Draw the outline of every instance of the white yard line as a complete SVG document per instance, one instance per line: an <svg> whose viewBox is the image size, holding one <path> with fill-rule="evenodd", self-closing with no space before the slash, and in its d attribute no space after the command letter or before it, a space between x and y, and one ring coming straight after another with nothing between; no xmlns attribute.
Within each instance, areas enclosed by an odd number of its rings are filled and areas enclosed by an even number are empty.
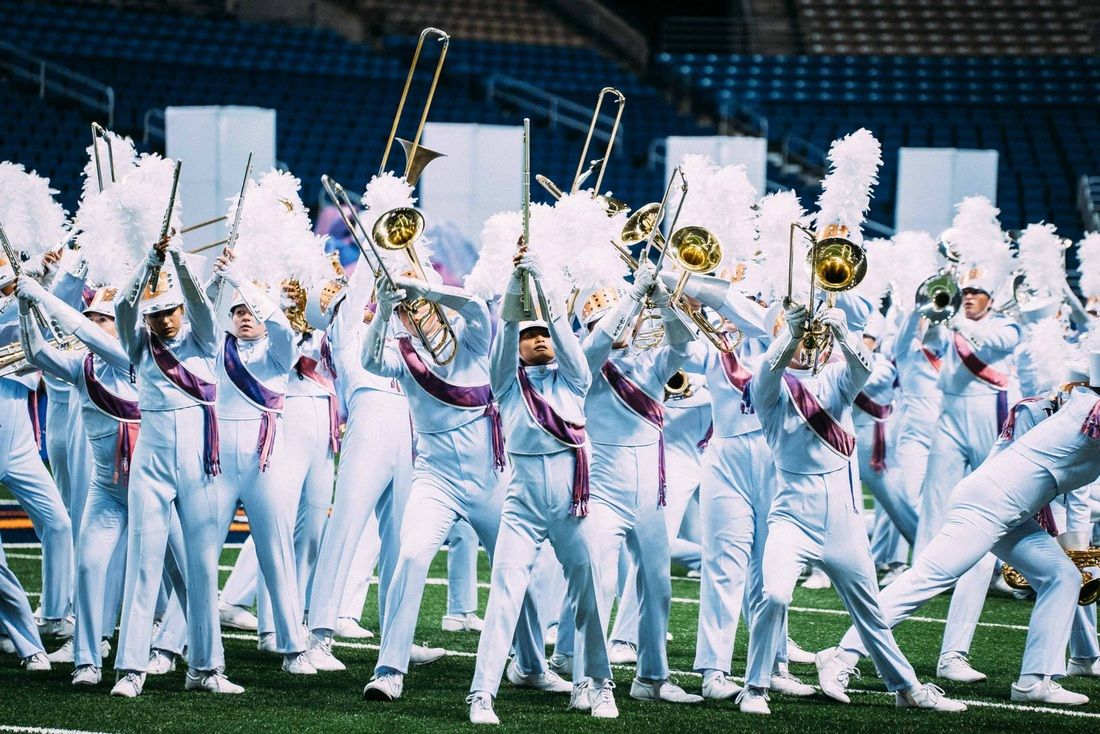
<svg viewBox="0 0 1100 734"><path fill-rule="evenodd" d="M104 734L97 732L88 732L80 730L57 728L26 727L0 724L0 732L14 732L30 734Z"/></svg>

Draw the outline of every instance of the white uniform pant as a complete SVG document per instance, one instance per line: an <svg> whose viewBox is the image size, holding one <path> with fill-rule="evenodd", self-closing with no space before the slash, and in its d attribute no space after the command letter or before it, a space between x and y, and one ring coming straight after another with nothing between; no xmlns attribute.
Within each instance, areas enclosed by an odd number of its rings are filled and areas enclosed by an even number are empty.
<svg viewBox="0 0 1100 734"><path fill-rule="evenodd" d="M360 620L363 614L372 576L380 557L381 541L379 533L379 523L376 512L370 516L365 530L359 542L342 596L339 617ZM380 615L383 586L380 582L378 591ZM383 494L383 499L392 493L388 491ZM396 549L393 556L396 562Z"/></svg>
<svg viewBox="0 0 1100 734"><path fill-rule="evenodd" d="M493 567L484 627L480 637L475 671L470 691L486 691L495 697L523 608L531 604L526 594L542 541L549 540L564 568L569 606L576 609L577 649L578 669L574 669L574 678L611 679L595 575L596 560L592 554L591 517L579 518L570 515L574 459L571 450L548 455L511 455L513 470L503 508ZM529 672L520 662L522 672Z"/></svg>
<svg viewBox="0 0 1100 734"><path fill-rule="evenodd" d="M406 674L429 565L457 520L464 519L472 526L492 560L499 527L507 477L497 472L493 465L489 420L479 419L442 433L418 434L412 486L400 534L400 552L392 581L386 595L381 644L376 673L394 672ZM544 652L534 604L527 598L516 635L517 660L521 669L530 674L545 672Z"/></svg>
<svg viewBox="0 0 1100 734"><path fill-rule="evenodd" d="M569 608L568 600L563 604L562 600L566 598L567 586L562 566L549 540L541 542L536 561L531 573L528 591L533 596L544 636L550 628L558 626L563 607Z"/></svg>
<svg viewBox="0 0 1100 734"><path fill-rule="evenodd" d="M880 472L872 467L875 444L875 422L868 418L856 421L857 451L861 481L869 488L875 499L875 517L872 535L872 555L877 564L890 565L907 562L910 543L914 539L918 522L915 504L908 498L894 444L892 419L887 425L886 468Z"/></svg>
<svg viewBox="0 0 1100 734"><path fill-rule="evenodd" d="M448 579L448 598L447 613L457 615L473 612L478 610L477 564L479 547L476 534L468 523L461 521L456 522L447 539L448 547L447 565Z"/></svg>
<svg viewBox="0 0 1100 734"><path fill-rule="evenodd" d="M145 671L148 665L153 622L161 583L173 503L188 547L185 554L187 640L189 666L198 670L213 670L224 665L217 606L218 558L225 535L220 518L218 492L203 470L203 411L198 405L171 411L143 411L142 424L133 459L128 494L128 537L126 574L121 630L115 667L120 670Z"/></svg>
<svg viewBox="0 0 1100 734"><path fill-rule="evenodd" d="M325 527L310 590L308 627L321 635L330 635L335 629L349 577L370 515L381 508L383 495L404 497L411 478L411 435L409 427L407 401L403 396L372 390L360 390L353 393L348 408L348 421L343 441L332 512ZM395 524L400 521L393 517L379 524L379 534L394 545L388 554L396 564ZM387 574L384 552L380 572L380 586L384 587ZM384 589L380 587L380 613L383 603ZM400 508L400 503L391 499L388 506Z"/></svg>
<svg viewBox="0 0 1100 734"><path fill-rule="evenodd" d="M24 589L18 579L8 566L2 546L0 543L0 629L12 642L19 657L24 658L45 651L38 630L28 598Z"/></svg>
<svg viewBox="0 0 1100 734"><path fill-rule="evenodd" d="M266 587L270 594L277 651L286 654L304 651L306 647L302 625L303 613L298 593L297 570L294 555L294 528L301 488L285 481L283 462L288 450L283 421L277 421L275 439L267 470L260 472L257 448L261 419L247 420L219 419L221 438L221 473L213 480L218 493L221 522L218 549L219 554L239 502L243 503L248 517L251 536L254 540L261 576L257 588Z"/></svg>
<svg viewBox="0 0 1100 734"><path fill-rule="evenodd" d="M933 597L950 588L961 575L992 552L1020 571L1037 593L1027 636L1021 674L1059 676L1065 673L1065 656L1081 581L1080 573L1055 540L1031 517L1037 498L1049 497L1055 492L1055 480L1046 470L1012 452L1005 452L992 464L986 464L964 480L951 495L951 504L942 528L915 560L914 565L880 593L879 601L888 624L895 627ZM842 648L862 654L864 648L850 629L840 644Z"/></svg>
<svg viewBox="0 0 1100 734"><path fill-rule="evenodd" d="M682 555L674 560L684 563L699 562L700 547L687 541L676 541L685 512L698 489L703 475L700 457L697 451L690 454L666 447L666 505L663 512L667 530L671 557L673 548L677 547ZM637 592L638 562L628 546L624 555L626 572L621 581L622 595L615 621L609 639L637 644L640 602Z"/></svg>
<svg viewBox="0 0 1100 734"><path fill-rule="evenodd" d="M930 449L939 418L941 400L939 394L931 397L909 396L903 394L893 418L896 423L897 436L895 441L897 461L906 495L910 503L915 507L919 506L922 485L926 474Z"/></svg>
<svg viewBox="0 0 1100 734"><path fill-rule="evenodd" d="M729 674L738 622L744 612L747 627L751 626L750 614L756 607L763 593L762 563L768 532L767 520L775 487L775 469L771 453L761 431L730 437L713 438L707 454L711 462L700 489L700 514L702 523L703 556L696 654L693 667L696 671L716 670ZM785 616L775 658L779 662L786 662L786 621Z"/></svg>
<svg viewBox="0 0 1100 734"><path fill-rule="evenodd" d="M783 639L782 619L791 604L794 588L804 565L812 561L826 572L858 631L889 691L899 691L919 684L914 671L898 647L877 600L877 578L860 512L854 503L856 495L852 467L825 474L801 475L778 471L779 492L796 492L796 496L787 498L784 504L789 507L797 504L797 496L812 497L812 505L824 505L824 516L793 518L785 513L771 517L763 562L763 596L753 616L749 642L747 685L769 689L776 649Z"/></svg>

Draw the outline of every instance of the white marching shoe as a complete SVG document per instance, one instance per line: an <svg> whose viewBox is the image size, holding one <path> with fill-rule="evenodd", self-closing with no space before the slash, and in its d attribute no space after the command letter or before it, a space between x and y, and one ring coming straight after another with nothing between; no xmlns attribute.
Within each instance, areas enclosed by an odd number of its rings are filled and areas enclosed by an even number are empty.
<svg viewBox="0 0 1100 734"><path fill-rule="evenodd" d="M610 643L608 654L609 662L613 665L632 665L637 663L637 649L634 644L627 642L615 640Z"/></svg>
<svg viewBox="0 0 1100 734"><path fill-rule="evenodd" d="M192 691L199 691L222 694L241 694L245 691L242 686L232 683L222 671L218 670L202 671L189 668L185 678L185 690Z"/></svg>
<svg viewBox="0 0 1100 734"><path fill-rule="evenodd" d="M110 693L111 696L134 698L141 694L145 680L145 673L130 671L118 678Z"/></svg>
<svg viewBox="0 0 1100 734"><path fill-rule="evenodd" d="M282 670L288 673L298 675L314 675L318 672L311 662L307 653L303 652L284 654L282 664Z"/></svg>
<svg viewBox="0 0 1100 734"><path fill-rule="evenodd" d="M21 663L27 671L36 672L42 672L51 670L51 664L47 655L43 652L38 652L26 657L22 659Z"/></svg>
<svg viewBox="0 0 1100 734"><path fill-rule="evenodd" d="M1067 668L1067 675L1078 677L1100 677L1100 659L1083 659L1071 658L1068 663Z"/></svg>
<svg viewBox="0 0 1100 734"><path fill-rule="evenodd" d="M258 628L258 622L256 616L249 609L224 602L219 602L219 618L221 626L236 629L255 632Z"/></svg>
<svg viewBox="0 0 1100 734"><path fill-rule="evenodd" d="M0 653L7 654L14 654L16 651L14 644L9 637L0 635Z"/></svg>
<svg viewBox="0 0 1100 734"><path fill-rule="evenodd" d="M856 667L845 662L842 653L838 648L834 647L822 651L817 654L815 661L818 671L819 686L827 696L843 703L849 703L850 699L846 693L851 676L859 677L860 673Z"/></svg>
<svg viewBox="0 0 1100 734"><path fill-rule="evenodd" d="M368 683L363 690L363 696L364 700L387 701L392 701L400 698L403 692L403 675L396 673L375 675Z"/></svg>
<svg viewBox="0 0 1100 734"><path fill-rule="evenodd" d="M768 703L769 697L768 691L765 689L748 686L737 697L736 702L739 706L740 712L761 715L767 715L771 713Z"/></svg>
<svg viewBox="0 0 1100 734"><path fill-rule="evenodd" d="M257 649L262 652L273 653L277 653L277 638L275 632L268 632L259 634L257 645Z"/></svg>
<svg viewBox="0 0 1100 734"><path fill-rule="evenodd" d="M70 664L74 662L74 650L75 644L73 638L71 637L65 640L63 645L53 652L46 655L52 664L66 663Z"/></svg>
<svg viewBox="0 0 1100 734"><path fill-rule="evenodd" d="M308 638L308 648L305 654L316 671L323 672L337 672L346 670L346 665L336 658L332 651L332 641L320 638L311 633Z"/></svg>
<svg viewBox="0 0 1100 734"><path fill-rule="evenodd" d="M917 686L915 690L899 691L895 693L896 707L901 709L916 708L948 712L962 712L968 708L962 703L946 697L943 690L933 684L929 683Z"/></svg>
<svg viewBox="0 0 1100 734"><path fill-rule="evenodd" d="M802 588L814 590L827 589L832 588L832 583L828 576L822 568L815 566L807 578L801 584Z"/></svg>
<svg viewBox="0 0 1100 734"><path fill-rule="evenodd" d="M155 648L151 650L148 666L146 671L148 675L163 675L176 670L176 655L168 651Z"/></svg>
<svg viewBox="0 0 1100 734"><path fill-rule="evenodd" d="M479 724L498 725L500 722L498 716L494 713L492 698L488 692L478 691L467 696L466 701L469 706L469 719L472 724Z"/></svg>
<svg viewBox="0 0 1100 734"><path fill-rule="evenodd" d="M703 697L688 693L678 686L666 679L662 681L647 681L636 677L631 684L630 697L639 700L659 701L671 703L694 704L703 702Z"/></svg>
<svg viewBox="0 0 1100 734"><path fill-rule="evenodd" d="M704 699L719 700L728 700L737 697L743 689L727 677L723 671L711 670L704 674L702 686L702 695Z"/></svg>
<svg viewBox="0 0 1100 734"><path fill-rule="evenodd" d="M598 688L591 684L588 685L589 707L590 715L597 718L618 718L619 712L614 697L615 684L612 680L607 680Z"/></svg>
<svg viewBox="0 0 1100 734"><path fill-rule="evenodd" d="M59 619L41 619L36 622L41 636L54 636L60 638L71 638L74 632L75 620L72 616Z"/></svg>
<svg viewBox="0 0 1100 734"><path fill-rule="evenodd" d="M336 628L334 631L334 636L348 639L370 639L374 637L374 632L361 626L358 620L350 617L340 617L337 622Z"/></svg>
<svg viewBox="0 0 1100 734"><path fill-rule="evenodd" d="M463 614L447 614L442 617L441 626L442 630L448 632L481 632L483 628L484 622L476 613L471 612Z"/></svg>
<svg viewBox="0 0 1100 734"><path fill-rule="evenodd" d="M573 668L573 657L554 653L547 662L548 668L552 670L560 676L564 678L572 678Z"/></svg>
<svg viewBox="0 0 1100 734"><path fill-rule="evenodd" d="M806 664L814 664L815 660L815 655L799 646L792 638L787 637L787 659L789 663Z"/></svg>
<svg viewBox="0 0 1100 734"><path fill-rule="evenodd" d="M589 692L590 685L590 681L586 679L580 682L573 683L572 688L570 702L568 708L583 711L591 711L591 700Z"/></svg>
<svg viewBox="0 0 1100 734"><path fill-rule="evenodd" d="M957 652L950 652L940 656L937 665L936 677L956 682L967 683L979 682L986 680L987 676L973 668L965 655Z"/></svg>
<svg viewBox="0 0 1100 734"><path fill-rule="evenodd" d="M446 655L446 650L443 648L436 648L413 644L411 648L410 655L410 664L415 665L426 665L434 662L440 659Z"/></svg>
<svg viewBox="0 0 1100 734"><path fill-rule="evenodd" d="M880 588L884 588L892 583L910 567L905 564L898 564L891 567L879 581L878 583Z"/></svg>
<svg viewBox="0 0 1100 734"><path fill-rule="evenodd" d="M73 671L72 682L73 685L93 686L100 684L102 677L101 669L91 664L79 666Z"/></svg>
<svg viewBox="0 0 1100 734"><path fill-rule="evenodd" d="M1015 702L1043 703L1059 705L1076 706L1087 704L1090 700L1087 696L1066 690L1058 683L1046 677L1045 679L1025 688L1013 683L1011 687L1011 700Z"/></svg>
<svg viewBox="0 0 1100 734"><path fill-rule="evenodd" d="M790 674L785 665L780 665L778 672L773 673L770 680L770 690L785 695L799 697L808 697L814 695L815 691L814 687L808 684L804 683L798 678Z"/></svg>
<svg viewBox="0 0 1100 734"><path fill-rule="evenodd" d="M513 658L507 667L506 674L509 681L514 687L525 688L555 693L570 693L573 687L571 683L563 679L552 670L547 669L545 673L525 674L519 669L517 661Z"/></svg>

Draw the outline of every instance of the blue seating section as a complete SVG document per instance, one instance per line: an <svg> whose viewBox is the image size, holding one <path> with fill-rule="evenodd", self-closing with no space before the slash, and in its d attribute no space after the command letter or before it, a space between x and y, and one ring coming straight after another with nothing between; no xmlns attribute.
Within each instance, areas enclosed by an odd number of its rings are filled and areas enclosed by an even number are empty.
<svg viewBox="0 0 1100 734"><path fill-rule="evenodd" d="M1064 235L1079 237L1082 225L1074 207L1078 176L1100 170L1100 58L1072 56L1042 57L784 56L695 54L660 54L654 64L677 83L688 84L695 95L720 109L724 104L747 106L768 117L770 137L779 141L791 135L824 150L834 138L861 126L871 129L884 144L884 166L871 217L881 222L892 222L898 147L909 146L988 148L999 150L998 200L1004 224L1012 229L1042 219L1056 223Z"/></svg>

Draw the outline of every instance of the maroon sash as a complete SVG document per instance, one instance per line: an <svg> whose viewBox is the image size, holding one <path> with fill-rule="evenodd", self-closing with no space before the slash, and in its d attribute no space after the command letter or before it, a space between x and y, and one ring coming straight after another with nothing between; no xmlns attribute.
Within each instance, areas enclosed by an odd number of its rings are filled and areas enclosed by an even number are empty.
<svg viewBox="0 0 1100 734"><path fill-rule="evenodd" d="M1034 517L1038 524L1053 537L1057 537L1060 533L1057 526L1050 504L1049 503L1038 511Z"/></svg>
<svg viewBox="0 0 1100 734"><path fill-rule="evenodd" d="M139 433L141 414L138 402L122 398L109 391L97 378L94 371L93 355L89 353L84 357L83 370L87 394L91 402L99 411L118 422L114 479L116 485L122 478L123 484L128 483L129 473L137 438Z"/></svg>
<svg viewBox="0 0 1100 734"><path fill-rule="evenodd" d="M704 435L696 445L697 448L700 452L705 450L708 447L709 443L713 437L714 429L713 419L709 424L707 430Z"/></svg>
<svg viewBox="0 0 1100 734"><path fill-rule="evenodd" d="M733 352L724 352L719 355L720 362L725 376L730 385L742 393L741 410L743 414L755 413L751 399L750 384L753 376L751 372L740 363L737 355Z"/></svg>
<svg viewBox="0 0 1100 734"><path fill-rule="evenodd" d="M1081 432L1091 439L1100 439L1100 402L1097 402L1090 411L1081 427Z"/></svg>
<svg viewBox="0 0 1100 734"><path fill-rule="evenodd" d="M441 378L432 371L411 345L410 337L404 336L397 339L399 350L409 372L420 387L434 398L447 405L464 409L484 408L484 415L490 419L494 459L497 471L503 471L506 465L503 428L498 409L489 385L467 386L454 385Z"/></svg>
<svg viewBox="0 0 1100 734"><path fill-rule="evenodd" d="M38 389L34 388L29 390L27 397L27 408L37 450L41 453L42 445L42 431L41 422L39 416L39 396Z"/></svg>
<svg viewBox="0 0 1100 734"><path fill-rule="evenodd" d="M828 447L845 458L851 458L856 447L856 438L845 430L824 408L813 393L796 377L789 372L785 372L783 378L790 395L794 408L813 431Z"/></svg>
<svg viewBox="0 0 1100 734"><path fill-rule="evenodd" d="M1008 419L1007 389L1010 381L1009 376L987 365L978 358L971 345L961 334L955 331L953 341L957 353L964 366L978 379L997 390L997 427L1001 430Z"/></svg>
<svg viewBox="0 0 1100 734"><path fill-rule="evenodd" d="M276 435L277 419L285 404L285 394L274 391L265 386L248 371L239 354L238 339L235 335L227 333L223 353L223 363L228 377L245 399L261 411L261 417L257 447L260 472L266 471L269 465Z"/></svg>
<svg viewBox="0 0 1100 734"><path fill-rule="evenodd" d="M935 370L936 372L940 372L942 367L942 358L938 356L926 347L922 345L921 348L922 353Z"/></svg>
<svg viewBox="0 0 1100 734"><path fill-rule="evenodd" d="M664 433L664 405L650 396L628 378L609 360L604 363L601 371L616 397L629 409L656 429L659 435L658 448L658 506L665 506L666 479Z"/></svg>
<svg viewBox="0 0 1100 734"><path fill-rule="evenodd" d="M310 357L300 356L295 366L297 373L303 378L308 379L323 388L328 394L327 398L329 414L329 444L334 455L340 451L339 414L334 382L325 375L318 369L319 363Z"/></svg>
<svg viewBox="0 0 1100 734"><path fill-rule="evenodd" d="M573 450L575 460L572 489L572 498L569 514L582 518L588 514L589 488L589 460L586 446L586 434L584 425L567 421L558 414L550 403L532 386L522 364L518 370L517 376L526 407L536 423L555 439Z"/></svg>
<svg viewBox="0 0 1100 734"><path fill-rule="evenodd" d="M860 391L853 404L874 419L872 456L870 466L875 472L883 472L887 467L886 460L887 456L886 421L892 412L892 406L877 403L870 399L865 392Z"/></svg>
<svg viewBox="0 0 1100 734"><path fill-rule="evenodd" d="M149 332L151 354L156 365L167 380L191 398L202 407L204 414L204 472L209 476L220 475L220 441L217 418L214 405L216 401L217 384L209 382L187 371L157 335Z"/></svg>
<svg viewBox="0 0 1100 734"><path fill-rule="evenodd" d="M1019 401L1012 407L1002 425L999 438L1004 441L1012 441L1015 436L1015 430L1018 411L1027 405L1043 400L1045 398L1039 397L1028 397Z"/></svg>

